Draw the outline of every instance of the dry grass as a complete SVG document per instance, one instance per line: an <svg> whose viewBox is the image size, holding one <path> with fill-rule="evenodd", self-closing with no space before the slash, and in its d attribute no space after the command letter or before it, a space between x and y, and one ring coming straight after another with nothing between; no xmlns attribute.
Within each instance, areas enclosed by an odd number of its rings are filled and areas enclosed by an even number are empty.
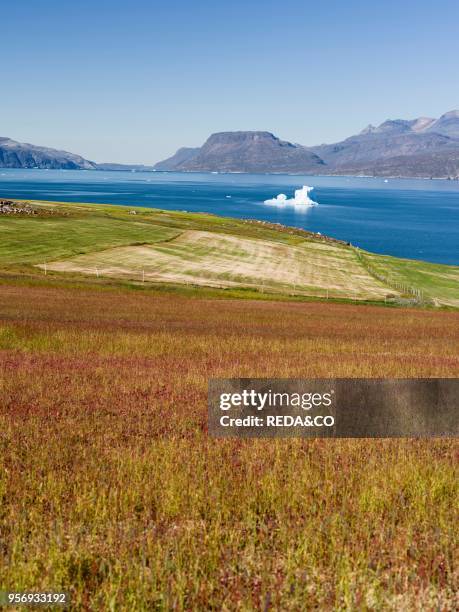
<svg viewBox="0 0 459 612"><path fill-rule="evenodd" d="M372 276L361 264L352 250L337 244L306 241L296 246L227 234L188 230L174 238L158 244L120 247L85 254L47 264L47 269L62 272L78 272L120 278L200 285L218 287L248 287L286 293L293 292L297 295L318 295L334 297L382 300L392 290Z"/></svg>
<svg viewBox="0 0 459 612"><path fill-rule="evenodd" d="M206 432L206 388L209 377L458 376L458 313L340 305L211 300L134 292L15 286L0 285L0 462L0 588L29 589L70 589L76 610L302 610L457 610L457 472L458 444L452 440L353 440L317 441L287 440L225 441L209 439Z"/></svg>

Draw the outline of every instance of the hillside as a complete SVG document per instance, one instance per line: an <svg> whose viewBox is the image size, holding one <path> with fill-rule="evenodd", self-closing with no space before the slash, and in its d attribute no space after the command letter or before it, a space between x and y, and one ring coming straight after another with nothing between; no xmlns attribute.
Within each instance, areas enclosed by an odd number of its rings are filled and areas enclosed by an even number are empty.
<svg viewBox="0 0 459 612"><path fill-rule="evenodd" d="M13 168L66 169L85 169L90 170L96 168L96 164L78 155L64 151L53 149L48 147L38 146L27 143L21 143L5 137L0 137L0 167Z"/></svg>
<svg viewBox="0 0 459 612"><path fill-rule="evenodd" d="M80 155L47 147L18 142L6 137L0 137L0 168L49 169L86 170L119 171L152 171L154 167L140 164L98 163L85 159Z"/></svg>
<svg viewBox="0 0 459 612"><path fill-rule="evenodd" d="M200 171L274 173L290 172L295 173L318 173L324 164L320 157L304 147L281 140L269 132L224 132L212 134L201 148L180 148L174 156L155 165L155 170Z"/></svg>
<svg viewBox="0 0 459 612"><path fill-rule="evenodd" d="M183 287L221 291L228 295L246 295L250 297L310 298L399 303L459 306L459 268L370 254L338 241L297 229L253 221L243 221L210 215L113 206L33 202L27 208L27 214L6 214L0 216L0 270L36 275L45 273L60 278L87 278L148 286ZM31 205L35 214L30 214Z"/></svg>
<svg viewBox="0 0 459 612"><path fill-rule="evenodd" d="M448 178L459 178L459 111L450 111L436 120L422 117L414 120L387 120L377 127L370 125L359 134L337 143L312 147L313 151L323 159L331 174L359 174L383 176L402 176Z"/></svg>
<svg viewBox="0 0 459 612"><path fill-rule="evenodd" d="M182 147L171 157L155 164L154 169L161 171L178 170L185 168L188 162L198 155L200 151L199 147L194 148L190 147Z"/></svg>

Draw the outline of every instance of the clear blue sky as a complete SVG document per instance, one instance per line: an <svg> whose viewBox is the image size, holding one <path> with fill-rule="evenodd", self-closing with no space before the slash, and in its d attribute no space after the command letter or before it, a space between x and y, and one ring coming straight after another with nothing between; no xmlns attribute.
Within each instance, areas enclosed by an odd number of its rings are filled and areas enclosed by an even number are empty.
<svg viewBox="0 0 459 612"><path fill-rule="evenodd" d="M66 2L55 0L29 0L4 3L0 9L1 51L0 136L71 150L96 161L152 163L173 153L180 145L199 146L211 132L227 130L268 130L285 139L309 145L336 141L389 117L437 116L459 106L459 1L329 0L236 1L202 0L135 1L101 0Z"/></svg>

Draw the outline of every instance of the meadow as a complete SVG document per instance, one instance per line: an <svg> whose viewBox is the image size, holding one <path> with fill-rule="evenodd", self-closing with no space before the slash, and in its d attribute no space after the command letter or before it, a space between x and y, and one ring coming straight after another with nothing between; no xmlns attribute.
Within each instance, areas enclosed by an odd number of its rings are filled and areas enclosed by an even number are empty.
<svg viewBox="0 0 459 612"><path fill-rule="evenodd" d="M138 210L136 215L121 207L49 204L40 204L37 216L0 218L0 590L69 590L74 610L335 610L452 611L458 609L458 445L455 439L345 440L216 440L207 434L207 383L211 377L458 377L459 368L459 312L454 308L456 268L379 257L355 252L352 247L299 231L204 215ZM193 282L102 273L102 260L126 248L124 267L138 248L175 258L191 273L193 261L250 260L254 241L266 261L293 248L305 276L309 259L328 269L329 281L341 279L340 298L318 301L314 292L291 296L292 286L251 286L247 277L226 288L218 284ZM376 293L389 266L408 283L416 279L444 308L365 305L366 295L382 303L389 286ZM43 270L43 262L73 262L96 257L101 275L81 269ZM357 286L361 288L359 303L350 301ZM197 244L195 231L213 243Z"/></svg>
<svg viewBox="0 0 459 612"><path fill-rule="evenodd" d="M68 589L72 594L74 610L457 610L458 599L457 544L458 448L455 440L214 440L206 432L206 390L209 377L375 377L458 376L459 317L456 312L342 304L210 299L151 290L138 290L73 283L3 279L0 288L0 399L1 403L0 452L0 587L19 589Z"/></svg>

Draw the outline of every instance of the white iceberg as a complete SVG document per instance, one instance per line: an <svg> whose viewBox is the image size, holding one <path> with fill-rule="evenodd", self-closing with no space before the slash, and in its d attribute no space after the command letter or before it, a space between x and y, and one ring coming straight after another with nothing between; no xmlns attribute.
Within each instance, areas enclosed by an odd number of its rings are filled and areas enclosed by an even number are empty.
<svg viewBox="0 0 459 612"><path fill-rule="evenodd" d="M265 204L270 205L281 206L279 207L288 206L293 206L297 208L303 209L307 207L317 206L319 204L313 200L309 197L309 193L315 188L308 186L303 186L302 188L295 190L293 198L288 198L284 193L278 194L275 198L269 199L264 201Z"/></svg>

